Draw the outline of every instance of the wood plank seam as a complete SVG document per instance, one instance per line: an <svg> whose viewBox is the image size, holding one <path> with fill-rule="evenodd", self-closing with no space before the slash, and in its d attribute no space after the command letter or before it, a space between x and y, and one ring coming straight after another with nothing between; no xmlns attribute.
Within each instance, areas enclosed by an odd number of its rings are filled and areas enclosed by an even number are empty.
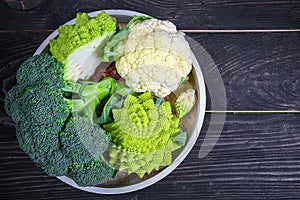
<svg viewBox="0 0 300 200"><path fill-rule="evenodd" d="M265 29L267 30L261 29L247 29L241 30L243 29L237 30L216 30L210 29L212 30L207 29L205 30L179 30L179 31L187 33L254 33L273 32L300 32L300 29ZM24 32L31 32L36 33L41 32L43 33L48 32L50 33L56 31L52 29L42 30L31 30L25 29L23 30L0 30L0 33L5 33Z"/></svg>
<svg viewBox="0 0 300 200"><path fill-rule="evenodd" d="M300 111L296 110L269 110L240 110L242 111L234 110L206 110L208 111L204 111L208 114L300 114Z"/></svg>

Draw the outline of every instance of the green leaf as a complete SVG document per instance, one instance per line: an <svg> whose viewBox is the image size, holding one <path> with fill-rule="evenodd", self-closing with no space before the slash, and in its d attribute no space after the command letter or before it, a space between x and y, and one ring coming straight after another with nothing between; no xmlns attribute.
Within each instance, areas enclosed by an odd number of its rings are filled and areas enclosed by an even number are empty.
<svg viewBox="0 0 300 200"><path fill-rule="evenodd" d="M164 102L164 98L156 97L155 99L155 103L156 107L159 107L161 104L162 103Z"/></svg>
<svg viewBox="0 0 300 200"><path fill-rule="evenodd" d="M110 98L114 91L117 84L116 80L112 79L114 78L106 77L108 78L105 78L101 81L97 83L89 81L71 82L70 80L64 89L65 92L67 92L71 93L70 97L76 97L73 99L68 99L69 102L72 106L72 112L80 114L92 120L93 120L94 116L97 106L101 103L105 104L107 102L101 102L103 101L109 98Z"/></svg>
<svg viewBox="0 0 300 200"><path fill-rule="evenodd" d="M131 93L132 93L132 88L128 87L124 82L120 82L116 88L116 89L115 93L119 94L124 97Z"/></svg>
<svg viewBox="0 0 300 200"><path fill-rule="evenodd" d="M173 141L177 143L178 145L183 146L185 145L187 137L187 133L185 132L180 128L180 131L179 132L175 137Z"/></svg>
<svg viewBox="0 0 300 200"><path fill-rule="evenodd" d="M144 21L153 18L149 16L133 16L133 17L126 26L122 28L119 32L112 37L110 41L107 42L105 47L104 48L102 54L100 51L100 55L103 54L103 56L101 56L101 60L104 62L112 62L115 60L119 53L113 50L116 45L121 41L127 38L129 31L130 26L134 25L135 24L140 23Z"/></svg>
<svg viewBox="0 0 300 200"><path fill-rule="evenodd" d="M106 103L102 111L101 115L98 119L99 124L103 124L108 123L113 121L111 114L112 109L116 108L120 109L122 106L126 96L131 93L132 93L132 89L127 86L126 86L124 82L121 82L116 86L115 91Z"/></svg>

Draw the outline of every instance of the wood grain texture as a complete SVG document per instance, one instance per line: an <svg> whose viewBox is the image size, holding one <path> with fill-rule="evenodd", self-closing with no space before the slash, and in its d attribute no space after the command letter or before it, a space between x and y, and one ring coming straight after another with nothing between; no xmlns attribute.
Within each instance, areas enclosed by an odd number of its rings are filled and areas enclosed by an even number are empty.
<svg viewBox="0 0 300 200"><path fill-rule="evenodd" d="M299 111L300 105L300 60L298 59L300 55L300 33L237 33L231 34L227 33L217 33L215 34L187 34L197 41L210 54L221 74L226 91L227 97L227 110L254 110L272 111L276 110ZM203 67L204 71L208 71L212 68L208 65ZM208 98L208 108L210 108L210 102ZM201 66L201 59L199 61Z"/></svg>
<svg viewBox="0 0 300 200"><path fill-rule="evenodd" d="M58 0L40 0L41 2L38 6L31 10L27 11L22 11L11 9L6 5L5 1L0 1L0 18L5 20L0 21L0 30L20 30L27 29L36 30L55 29L60 25L73 18L80 11L89 12L106 9L125 9L139 11L153 16L157 18L167 19L175 23L179 29L292 29L299 28L300 18L300 1L275 1L265 0L235 1L223 0L219 1L215 0L177 0L153 1L125 0L121 1L113 0L96 1L92 0L83 0L79 1L75 0L64 1Z"/></svg>
<svg viewBox="0 0 300 200"><path fill-rule="evenodd" d="M25 12L11 9L7 6L4 0L0 0L0 33L0 45L0 199L35 199L39 200L64 199L88 199L130 199L134 200L143 199L227 199L231 200L262 199L294 200L300 198L300 123L300 115L292 114L236 115L228 114L222 134L214 149L203 159L198 158L199 151L210 123L217 125L221 122L210 122L211 114L206 115L203 128L196 144L182 164L163 180L143 190L127 194L110 196L93 194L74 189L53 177L49 177L32 163L28 156L19 149L12 121L6 115L3 108L3 101L6 91L14 84L16 71L21 63L32 54L51 31L72 18L80 11L90 12L103 9L128 9L146 13L158 18L167 19L175 23L179 29L195 30L200 29L222 30L241 29L255 30L280 29L300 29L300 1L286 1L252 0L248 1L214 0L197 1L193 0L140 1L134 0L117 1L117 0L102 1L84 0L80 1L42 0L38 6ZM300 66L299 60L300 48L299 31L290 33L207 33L187 34L201 44L212 57L223 79L227 96L227 109L245 111L249 110L266 111L276 110L281 111L300 110ZM207 109L211 109L209 100Z"/></svg>
<svg viewBox="0 0 300 200"><path fill-rule="evenodd" d="M24 60L25 61L28 57L32 56L35 51L42 42L48 35L48 33L17 33L13 34L7 33L0 33L0 89L1 87L0 93L0 121L6 120L9 124L9 120L1 118L5 116L3 109L3 103L5 95L10 88L15 84L15 75L17 70Z"/></svg>
<svg viewBox="0 0 300 200"><path fill-rule="evenodd" d="M39 168L35 167L27 156L18 148L14 128L0 125L0 148L0 185L1 199L37 199L41 200L46 199L137 199L227 199L235 200L250 199L297 199L300 195L300 145L299 126L300 115L263 115L227 115L223 132L217 144L207 157L199 159L198 154L210 120L210 115L207 114L203 128L196 144L182 164L168 176L154 185L143 190L123 195L116 195L112 196L92 194L74 189L55 178L46 176Z"/></svg>
<svg viewBox="0 0 300 200"><path fill-rule="evenodd" d="M300 55L300 33L236 33L234 34L222 33L216 34L186 34L200 44L210 54L218 69L223 80L227 97L227 110L240 111L246 110L257 111L281 111L299 111L300 105L300 60L298 59ZM20 32L18 33L0 33L0 99L4 99L5 94L9 88L13 85L15 73L22 62L27 58L32 55L41 43L48 35L48 33L40 33ZM208 98L207 106L207 110L212 110L209 91L207 91ZM208 66L203 66L204 71L208 72L211 70ZM201 66L201 59L199 61Z"/></svg>

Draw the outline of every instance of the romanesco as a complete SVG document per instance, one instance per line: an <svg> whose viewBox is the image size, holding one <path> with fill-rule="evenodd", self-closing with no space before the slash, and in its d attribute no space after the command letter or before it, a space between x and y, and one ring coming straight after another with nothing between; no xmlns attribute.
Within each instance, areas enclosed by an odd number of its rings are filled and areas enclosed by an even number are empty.
<svg viewBox="0 0 300 200"><path fill-rule="evenodd" d="M141 179L146 173L150 174L153 170L157 170L161 167L170 165L172 162L172 151L176 150L176 149L180 148L180 145L174 142L173 142L157 150L152 152L144 153L136 152L132 152L126 151L119 147L114 144L110 150L109 148L110 154L110 162L111 164L119 167L119 170L127 170L129 174L136 173Z"/></svg>
<svg viewBox="0 0 300 200"><path fill-rule="evenodd" d="M163 102L157 108L150 92L146 92L137 97L129 94L125 99L123 107L120 109L113 109L114 122L109 124L104 125L104 127L111 135L114 145L111 151L110 157L111 159L111 163L117 165L121 169L126 169L130 172L137 172L141 177L147 172L148 174L152 170L170 164L169 161L162 159L155 159L159 156L167 157L171 158L171 152L179 147L179 145L172 145L175 148L167 148L165 147L172 144L175 137L179 132L179 118L174 117L171 110L171 106L169 102ZM133 165L138 159L138 170ZM146 160L151 160L151 164L149 167L149 162ZM118 159L115 157L121 157Z"/></svg>
<svg viewBox="0 0 300 200"><path fill-rule="evenodd" d="M50 50L54 58L65 65L64 74L64 78L68 80L76 81L80 79L87 79L92 76L94 72L96 67L100 64L101 60L98 54L99 48L102 48L103 44L110 37L115 33L117 28L117 24L116 20L106 13L102 11L99 15L92 19L85 13L78 13L76 19L76 25L68 25L60 26L58 30L59 33L57 38L50 41Z"/></svg>

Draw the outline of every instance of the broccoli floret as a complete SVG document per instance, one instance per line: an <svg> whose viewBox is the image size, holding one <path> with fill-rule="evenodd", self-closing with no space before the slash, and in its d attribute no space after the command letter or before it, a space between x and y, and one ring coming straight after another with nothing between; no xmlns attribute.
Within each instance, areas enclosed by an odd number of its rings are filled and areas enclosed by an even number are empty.
<svg viewBox="0 0 300 200"><path fill-rule="evenodd" d="M16 123L16 133L20 148L24 151L29 154L34 163L41 167L50 175L67 175L68 166L71 164L71 160L63 157L69 157L61 152L59 140L59 134L65 125L65 122L71 113L71 105L64 97L62 89L64 85L63 76L63 65L57 62L48 55L42 54L28 59L22 64L17 73L17 85L12 88L8 93L5 99L5 108L7 112Z"/></svg>
<svg viewBox="0 0 300 200"><path fill-rule="evenodd" d="M107 135L105 130L93 123L87 118L78 116L79 115L74 115L71 121L68 122L64 131L60 135L61 141L63 148L71 157L74 163L81 165L92 161L96 159L107 149L108 143L110 139L109 135Z"/></svg>
<svg viewBox="0 0 300 200"><path fill-rule="evenodd" d="M101 153L104 152L108 145L109 138L104 130L94 124L92 116L101 100L109 97L113 90L116 84L116 80L108 78L98 83L83 82L75 83L63 80L63 65L48 55L42 54L33 57L24 62L17 73L17 85L12 88L8 93L5 99L5 109L8 114L16 123L16 135L21 149L27 153L36 165L41 167L45 172L51 176L56 176L69 175L70 166L90 166L85 164L101 157ZM78 114L84 114L84 109L89 110L88 115L78 116ZM110 168L107 166L103 168L103 177L106 170ZM88 103L91 99L96 102L92 104ZM103 161L98 160L97 162L103 162L102 166L106 165ZM111 176L111 173L106 173L107 176ZM76 96L76 99L71 98Z"/></svg>
<svg viewBox="0 0 300 200"><path fill-rule="evenodd" d="M68 175L69 170L69 166L72 165L72 160L69 155L64 152L60 149L56 149L55 151L47 152L45 155L45 152L37 152L33 154L30 154L31 159L33 160L36 165L40 167L50 176L63 176Z"/></svg>
<svg viewBox="0 0 300 200"><path fill-rule="evenodd" d="M68 166L71 164L71 160L61 152L58 136L64 126L64 122L70 114L70 109L68 104L55 104L62 102L52 100L63 100L63 98L59 98L56 96L47 96L47 89L52 88L49 86L45 88L44 85L40 85L33 87L29 87L25 89L23 95L15 102L19 102L18 106L19 110L20 121L17 125L16 133L20 148L24 151L29 154L34 163L43 168L48 175L67 175ZM16 113L17 109L13 112Z"/></svg>
<svg viewBox="0 0 300 200"><path fill-rule="evenodd" d="M92 19L85 13L78 13L76 19L76 25L68 25L60 26L58 30L59 33L57 38L50 41L50 50L53 55L57 60L65 65L64 77L69 80L76 81L80 79L87 79L92 76L96 68L101 62L100 56L98 56L98 52L106 41L115 33L117 28L117 24L116 20L106 13L102 11L99 15Z"/></svg>
<svg viewBox="0 0 300 200"><path fill-rule="evenodd" d="M96 160L89 163L82 165L74 165L70 167L70 175L75 182L80 186L91 186L100 184L104 181L105 177L114 177L116 174L116 170L108 165L102 162Z"/></svg>
<svg viewBox="0 0 300 200"><path fill-rule="evenodd" d="M17 78L17 83L22 85L23 86L30 86L39 83L49 84L53 86L64 87L64 82L61 81L63 77L63 64L52 59L50 55L46 54L40 54L39 56L35 56L31 57L24 62L23 63L18 70L16 78Z"/></svg>
<svg viewBox="0 0 300 200"><path fill-rule="evenodd" d="M4 104L4 108L8 114L14 122L18 123L23 119L24 119L23 115L24 115L21 109L22 104L20 100L21 100L20 98L22 97L24 89L23 86L17 85L15 86L9 90L9 91L6 95Z"/></svg>

